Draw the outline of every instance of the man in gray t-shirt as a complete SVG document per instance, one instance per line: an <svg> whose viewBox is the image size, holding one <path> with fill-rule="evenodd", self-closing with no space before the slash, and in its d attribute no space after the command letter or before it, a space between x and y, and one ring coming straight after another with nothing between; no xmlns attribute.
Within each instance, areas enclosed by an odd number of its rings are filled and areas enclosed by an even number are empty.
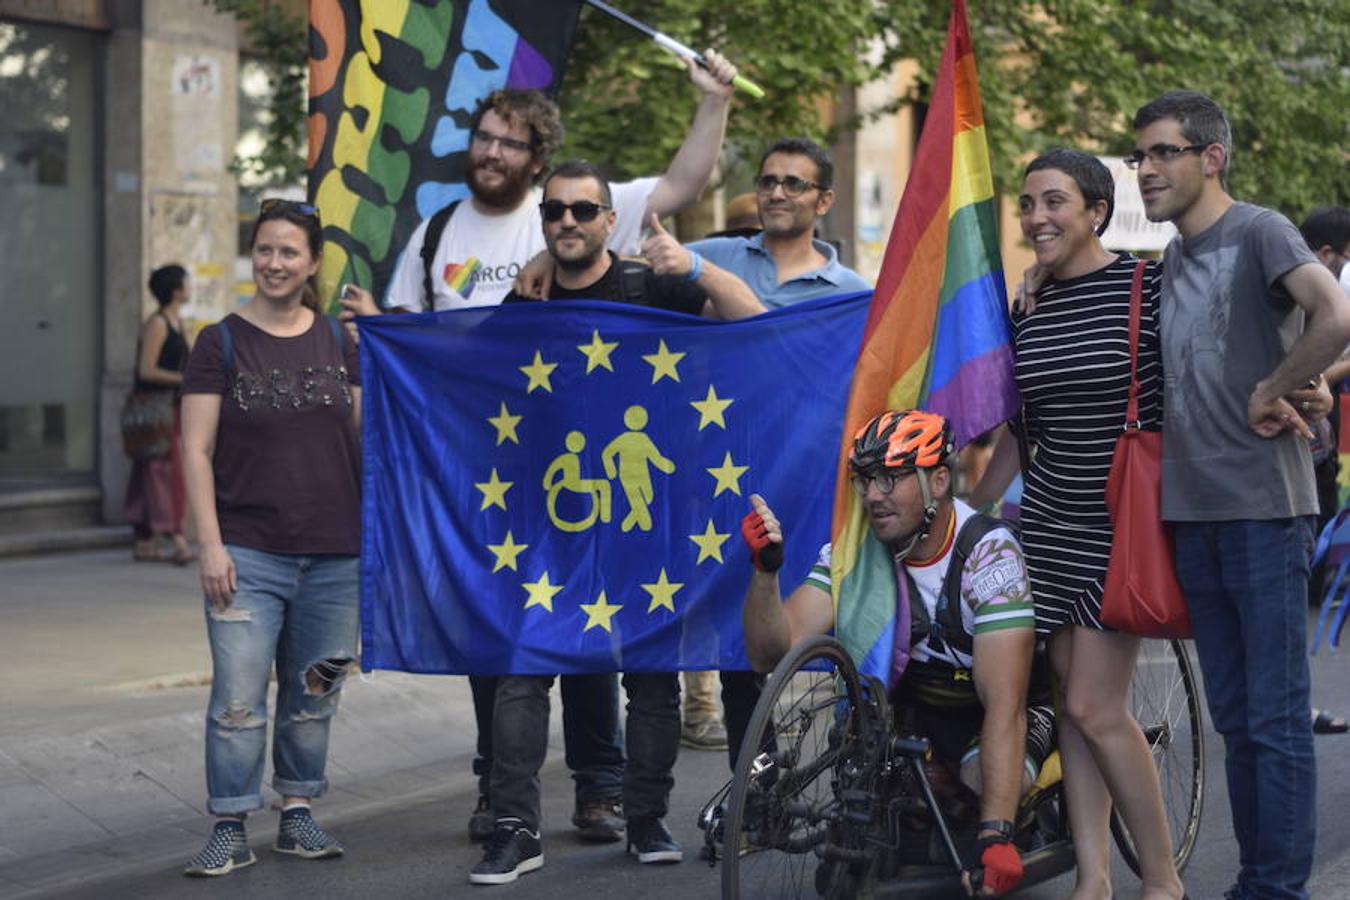
<svg viewBox="0 0 1350 900"><path fill-rule="evenodd" d="M1225 190L1224 174L1232 154L1230 126L1220 106L1201 94L1177 90L1153 100L1135 114L1136 150L1126 163L1139 169L1139 186L1149 220L1174 222L1180 233L1164 256L1161 335L1165 376L1163 515L1175 526L1177 574L1186 596L1212 720L1225 740L1227 780L1240 866L1230 898L1306 897L1315 837L1316 800L1305 639L1306 593L1316 500L1305 416L1325 415L1329 395L1304 390L1341 351L1350 337L1350 303L1283 215L1233 200Z"/></svg>

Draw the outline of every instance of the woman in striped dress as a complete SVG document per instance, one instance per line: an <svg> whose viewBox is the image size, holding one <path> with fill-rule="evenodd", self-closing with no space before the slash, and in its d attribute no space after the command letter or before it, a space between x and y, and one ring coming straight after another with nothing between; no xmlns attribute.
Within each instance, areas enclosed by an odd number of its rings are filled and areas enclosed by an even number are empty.
<svg viewBox="0 0 1350 900"><path fill-rule="evenodd" d="M1049 636L1050 656L1063 692L1058 726L1066 795L1074 823L1077 881L1071 900L1099 900L1111 897L1109 819L1112 804L1119 809L1138 847L1145 900L1175 900L1185 894L1173 861L1156 769L1144 736L1128 710L1127 699L1140 639L1110 630L1100 623L1102 588L1113 534L1103 498L1115 444L1124 421L1130 368L1128 326L1132 277L1137 259L1105 250L1099 239L1113 212L1114 185L1109 171L1094 156L1058 148L1041 155L1027 167L1019 203L1021 232L1032 245L1044 282L1036 292L1034 310L1014 314L1017 382L1023 398L1027 435L1036 450L1025 479L1021 516L1024 550L1035 600L1038 632ZM1160 429L1162 384L1158 334L1159 266L1150 263L1145 274L1139 354L1140 415L1144 429ZM972 499L977 505L1001 495L1017 465L1016 441L1005 434Z"/></svg>

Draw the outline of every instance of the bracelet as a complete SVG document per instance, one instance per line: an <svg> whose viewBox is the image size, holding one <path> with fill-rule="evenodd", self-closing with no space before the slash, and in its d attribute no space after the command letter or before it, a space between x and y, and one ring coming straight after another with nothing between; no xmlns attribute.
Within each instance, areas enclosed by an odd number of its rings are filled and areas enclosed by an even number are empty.
<svg viewBox="0 0 1350 900"><path fill-rule="evenodd" d="M690 257L690 270L685 279L691 282L696 282L702 274L703 266L703 259L700 254L692 250L688 250Z"/></svg>
<svg viewBox="0 0 1350 900"><path fill-rule="evenodd" d="M1011 840L1014 830L1014 824L1008 820L987 820L979 822L977 829L977 833L985 831L997 832L997 835L986 836L979 839L982 845L986 842L995 843L1004 843Z"/></svg>

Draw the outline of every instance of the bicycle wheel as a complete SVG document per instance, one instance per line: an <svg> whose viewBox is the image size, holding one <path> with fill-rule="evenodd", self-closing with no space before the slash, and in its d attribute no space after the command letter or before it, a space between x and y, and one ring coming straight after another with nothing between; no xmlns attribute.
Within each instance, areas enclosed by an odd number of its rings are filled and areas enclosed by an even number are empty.
<svg viewBox="0 0 1350 900"><path fill-rule="evenodd" d="M1188 650L1182 641L1143 640L1130 691L1131 710L1144 732L1157 766L1163 802L1178 871L1183 870L1192 855L1197 837L1202 811L1205 768L1204 753L1204 733L1199 692ZM1139 864L1133 841L1121 817L1113 810L1110 827L1124 861L1138 876Z"/></svg>
<svg viewBox="0 0 1350 900"><path fill-rule="evenodd" d="M841 645L829 637L817 637L796 646L775 668L753 713L737 760L725 822L721 895L727 900L859 895L847 879L815 852L826 844L839 845L841 800L835 795L842 767L856 768L857 735L861 725L860 687L855 668Z"/></svg>

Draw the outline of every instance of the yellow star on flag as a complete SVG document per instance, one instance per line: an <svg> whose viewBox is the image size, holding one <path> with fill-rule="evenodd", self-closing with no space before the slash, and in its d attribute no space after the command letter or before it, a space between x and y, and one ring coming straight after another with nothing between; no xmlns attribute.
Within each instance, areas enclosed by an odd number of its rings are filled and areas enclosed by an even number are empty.
<svg viewBox="0 0 1350 900"><path fill-rule="evenodd" d="M508 568L517 572L517 557L529 546L525 544L516 544L513 539L512 533L508 530L503 543L494 545L487 545L489 550L496 558L492 572L496 572L503 568Z"/></svg>
<svg viewBox="0 0 1350 900"><path fill-rule="evenodd" d="M719 533L715 529L710 518L703 534L689 535L689 539L699 547L699 554L696 561L696 565L710 558L715 559L719 564L724 562L720 546L730 538L730 533Z"/></svg>
<svg viewBox="0 0 1350 900"><path fill-rule="evenodd" d="M675 609L673 599L675 593L683 587L684 583L675 583L668 580L665 570L661 568L657 581L654 583L640 584L644 591L648 593L651 598L648 610L649 614L663 607L674 613Z"/></svg>
<svg viewBox="0 0 1350 900"><path fill-rule="evenodd" d="M662 377L669 377L676 382L680 381L676 365L687 354L683 352L674 353L669 350L663 340L659 340L658 353L642 355L642 359L653 367L652 384L656 384Z"/></svg>
<svg viewBox="0 0 1350 900"><path fill-rule="evenodd" d="M519 440L515 427L522 421L523 415L512 415L503 401L500 405L500 411L498 415L487 419L489 423L493 425L497 432L496 445L501 445L504 441L509 440L519 445Z"/></svg>
<svg viewBox="0 0 1350 900"><path fill-rule="evenodd" d="M541 388L552 393L552 387L549 378L551 374L557 367L558 363L544 363L540 351L536 350L531 365L517 367L528 376L528 382L526 390L527 394L537 388Z"/></svg>
<svg viewBox="0 0 1350 900"><path fill-rule="evenodd" d="M714 386L710 385L705 399L700 401L690 401L690 405L694 407L700 414L698 429L700 431L710 424L715 424L725 430L726 426L724 415L726 408L733 403L734 399L724 399L717 396Z"/></svg>
<svg viewBox="0 0 1350 900"><path fill-rule="evenodd" d="M742 496L739 486L739 478L748 470L749 466L735 466L729 450L725 455L722 465L718 467L710 467L706 470L716 479L716 486L714 494L714 498L725 490L729 490L738 496Z"/></svg>
<svg viewBox="0 0 1350 900"><path fill-rule="evenodd" d="M588 344L578 345L577 349L587 358L586 374L591 373L595 368L602 367L612 372L614 371L609 355L617 348L618 342L605 342L601 340L597 330L593 330L592 339Z"/></svg>
<svg viewBox="0 0 1350 900"><path fill-rule="evenodd" d="M624 607L620 605L612 605L608 603L605 591L602 590L595 604L579 604L580 608L587 613L587 622L582 632L587 631L594 627L601 627L606 631L612 633L611 620L614 614Z"/></svg>
<svg viewBox="0 0 1350 900"><path fill-rule="evenodd" d="M489 481L481 483L475 483L475 487L483 493L483 497L480 507L480 511L485 510L494 505L499 506L503 511L507 510L505 495L508 489L513 486L513 482L509 482L500 480L495 467L491 471Z"/></svg>
<svg viewBox="0 0 1350 900"><path fill-rule="evenodd" d="M536 582L528 582L522 583L521 587L527 591L528 597L523 609L528 609L533 606L539 606L545 608L548 612L553 613L553 597L563 589L563 585L551 585L549 579L549 575L546 570Z"/></svg>

